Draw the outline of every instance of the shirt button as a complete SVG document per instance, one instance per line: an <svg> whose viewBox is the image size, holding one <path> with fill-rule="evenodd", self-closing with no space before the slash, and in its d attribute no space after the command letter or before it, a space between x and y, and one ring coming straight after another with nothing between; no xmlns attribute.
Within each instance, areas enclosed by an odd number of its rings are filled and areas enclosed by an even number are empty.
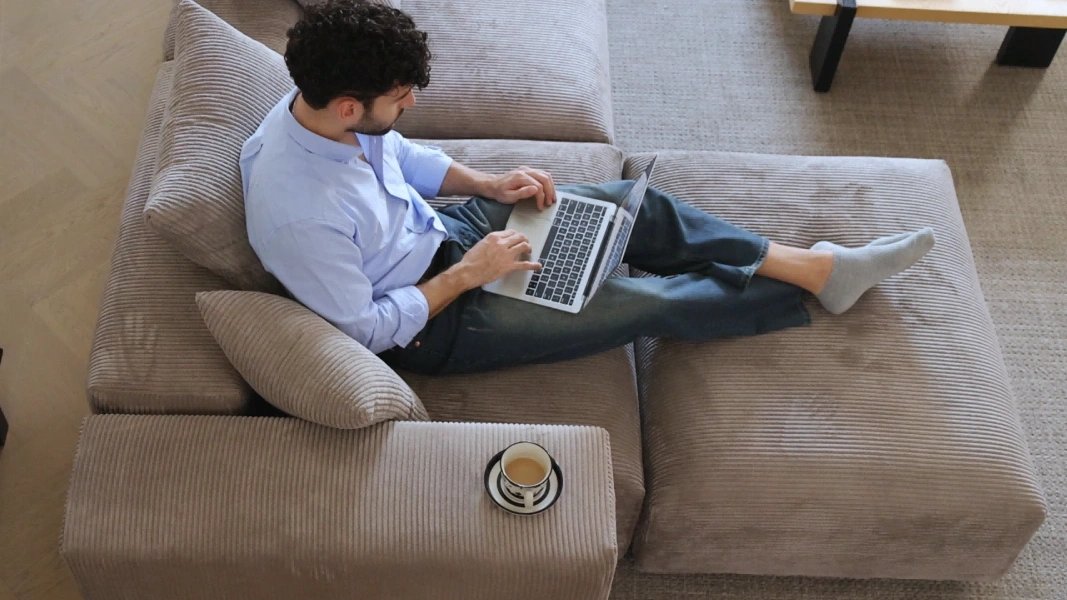
<svg viewBox="0 0 1067 600"><path fill-rule="evenodd" d="M414 347L419 347L421 343L422 342L416 341L414 345L416 346Z"/></svg>

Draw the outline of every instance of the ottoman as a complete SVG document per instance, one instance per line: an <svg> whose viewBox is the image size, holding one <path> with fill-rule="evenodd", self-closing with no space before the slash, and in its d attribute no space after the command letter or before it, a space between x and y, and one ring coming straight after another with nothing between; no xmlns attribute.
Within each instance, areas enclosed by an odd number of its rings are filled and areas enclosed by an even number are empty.
<svg viewBox="0 0 1067 600"><path fill-rule="evenodd" d="M942 161L894 159L783 157L716 153L660 152L652 184L707 211L783 243L805 247L824 238L852 247L880 236L932 225L938 244L920 264L873 289L844 315L832 316L811 300L812 325L758 337L701 343L643 339L636 347L645 454L647 497L633 545L637 567L644 571L975 580L989 580L1004 574L1044 519L1047 506L1035 475L994 329L982 294L948 166ZM627 160L627 177L644 168L651 155L633 155Z"/></svg>
<svg viewBox="0 0 1067 600"><path fill-rule="evenodd" d="M595 427L396 422L355 430L332 429L292 418L154 415L96 415L85 419L74 463L60 547L85 599L284 598L288 599L365 598L607 599L617 559L611 459L607 432ZM549 509L535 516L516 516L494 505L483 487L484 468L495 453L518 440L536 441L551 453L563 471L562 495Z"/></svg>

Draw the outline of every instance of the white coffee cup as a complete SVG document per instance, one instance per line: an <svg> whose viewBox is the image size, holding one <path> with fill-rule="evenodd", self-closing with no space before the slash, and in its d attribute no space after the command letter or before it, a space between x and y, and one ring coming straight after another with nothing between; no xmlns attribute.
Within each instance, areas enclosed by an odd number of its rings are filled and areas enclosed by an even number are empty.
<svg viewBox="0 0 1067 600"><path fill-rule="evenodd" d="M522 501L527 509L533 508L534 503L548 487L548 481L552 468L552 458L542 446L532 442L517 442L508 447L503 453L500 461L503 478L503 486L506 492L517 500Z"/></svg>

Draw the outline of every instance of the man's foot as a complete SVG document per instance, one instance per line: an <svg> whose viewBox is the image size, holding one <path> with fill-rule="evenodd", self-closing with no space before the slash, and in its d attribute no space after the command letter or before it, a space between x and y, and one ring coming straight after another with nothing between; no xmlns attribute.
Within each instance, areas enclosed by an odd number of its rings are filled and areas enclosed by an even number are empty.
<svg viewBox="0 0 1067 600"><path fill-rule="evenodd" d="M869 243L868 246L888 245L907 238L915 234L917 232L904 232L879 238Z"/></svg>
<svg viewBox="0 0 1067 600"><path fill-rule="evenodd" d="M823 306L832 314L840 314L848 310L865 292L885 279L905 270L920 260L933 247L935 240L933 230L928 227L917 231L880 238L861 248L847 248L825 241L820 241L810 249L817 251L827 251L833 253L833 265L828 280L816 296Z"/></svg>

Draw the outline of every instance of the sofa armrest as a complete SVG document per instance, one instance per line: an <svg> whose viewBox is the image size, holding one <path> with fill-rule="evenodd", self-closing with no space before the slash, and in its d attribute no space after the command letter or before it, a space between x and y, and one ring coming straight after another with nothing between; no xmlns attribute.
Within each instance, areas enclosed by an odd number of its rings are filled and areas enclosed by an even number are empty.
<svg viewBox="0 0 1067 600"><path fill-rule="evenodd" d="M608 433L593 427L415 422L392 422L358 430L333 429L290 418L158 415L93 415L84 420L68 496L60 549L86 598L195 598L510 598L607 598L617 558L613 483ZM494 505L483 488L484 467L495 453L519 439L539 442L556 458L564 475L563 495L551 508L536 516L515 516Z"/></svg>

